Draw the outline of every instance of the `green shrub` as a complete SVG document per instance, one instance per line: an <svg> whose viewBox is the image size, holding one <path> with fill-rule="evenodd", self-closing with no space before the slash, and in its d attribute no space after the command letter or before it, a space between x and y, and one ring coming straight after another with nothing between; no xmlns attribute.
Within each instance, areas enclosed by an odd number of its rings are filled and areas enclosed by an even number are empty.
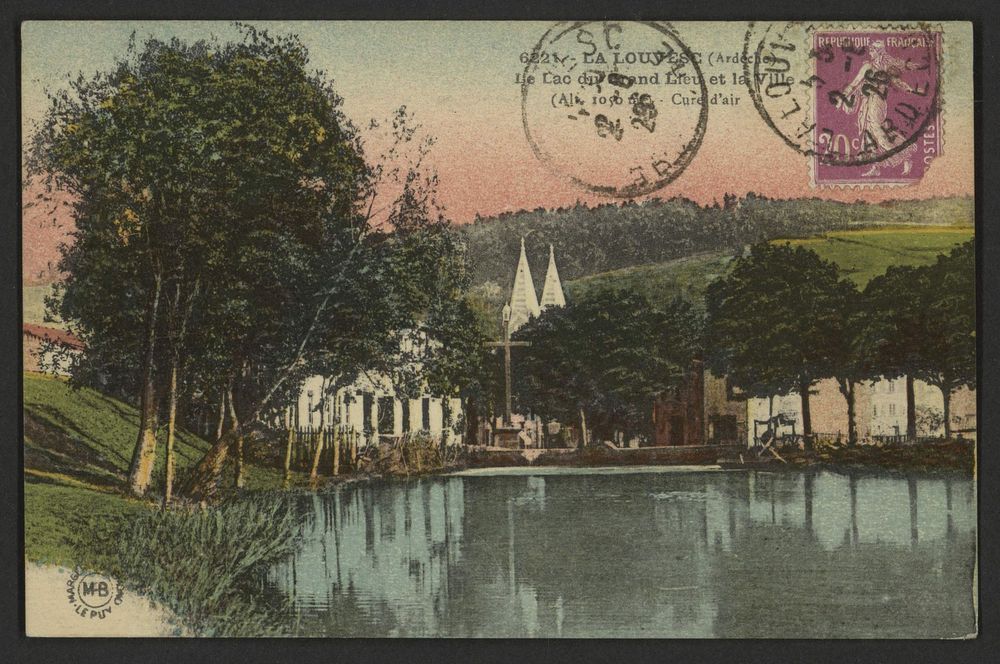
<svg viewBox="0 0 1000 664"><path fill-rule="evenodd" d="M89 560L96 558L103 571L112 575L130 589L147 595L172 609L190 630L199 636L262 636L288 634L292 628L287 619L287 606L276 606L265 601L262 589L262 576L268 566L292 553L297 545L302 517L287 494L259 493L244 496L210 509L148 510L134 516L114 520L104 532L107 540L87 542Z"/></svg>

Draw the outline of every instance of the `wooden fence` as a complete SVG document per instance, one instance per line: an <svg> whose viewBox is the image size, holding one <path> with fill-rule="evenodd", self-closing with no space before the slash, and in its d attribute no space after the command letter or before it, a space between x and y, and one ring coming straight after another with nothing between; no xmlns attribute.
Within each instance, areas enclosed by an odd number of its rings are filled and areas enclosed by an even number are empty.
<svg viewBox="0 0 1000 664"><path fill-rule="evenodd" d="M358 459L366 453L368 447L365 443L366 437L352 427L327 427L322 429L309 427L286 430L284 466L286 472L293 470L307 472L313 475L337 475L341 473L356 470L358 466Z"/></svg>

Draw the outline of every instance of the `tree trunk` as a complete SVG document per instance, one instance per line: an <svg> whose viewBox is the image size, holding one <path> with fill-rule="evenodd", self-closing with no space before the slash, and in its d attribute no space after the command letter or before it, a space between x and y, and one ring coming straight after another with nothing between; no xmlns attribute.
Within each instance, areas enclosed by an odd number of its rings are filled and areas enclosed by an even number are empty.
<svg viewBox="0 0 1000 664"><path fill-rule="evenodd" d="M320 397L318 401L319 415L319 430L316 441L316 447L310 472L310 480L317 480L320 459L324 444L324 436L326 404L326 392L327 386L325 378L321 385Z"/></svg>
<svg viewBox="0 0 1000 664"><path fill-rule="evenodd" d="M950 405L952 391L950 383L944 383L941 388L943 399L944 435L945 439L951 439L951 423L950 419L951 403Z"/></svg>
<svg viewBox="0 0 1000 664"><path fill-rule="evenodd" d="M913 375L907 374L905 378L906 402L907 419L906 424L906 435L909 440L915 440L917 434L916 427L915 396L914 383Z"/></svg>
<svg viewBox="0 0 1000 664"><path fill-rule="evenodd" d="M166 460L165 483L163 502L163 509L168 508L172 500L174 476L174 450L177 392L178 357L172 353L169 384L167 433L166 446Z"/></svg>
<svg viewBox="0 0 1000 664"><path fill-rule="evenodd" d="M223 468L228 455L229 447L238 436L242 435L241 428L237 425L218 440L200 460L183 489L184 494L197 501L210 500L214 497L216 489L216 480L219 476Z"/></svg>
<svg viewBox="0 0 1000 664"><path fill-rule="evenodd" d="M139 429L130 466L129 479L129 492L136 496L143 496L148 489L155 461L157 418L157 406L155 390L155 350L156 332L161 286L161 277L156 273L154 289L147 310L146 322L147 326L140 401L140 418Z"/></svg>
<svg viewBox="0 0 1000 664"><path fill-rule="evenodd" d="M222 436L203 456L199 461L185 486L185 493L198 500L208 500L214 494L214 486L228 454L228 446L235 437L243 434L239 423L234 423L231 435ZM280 388L296 368L300 366L312 335L319 325L322 313L328 305L331 296L328 292L317 308L312 321L300 342L295 356L282 368L277 377L256 404L248 407L247 421L252 422L257 420L264 409L268 407L273 397L277 395Z"/></svg>
<svg viewBox="0 0 1000 664"><path fill-rule="evenodd" d="M587 423L585 413L582 407L579 411L581 428L580 445L580 449L587 447L589 443L588 438L587 427Z"/></svg>
<svg viewBox="0 0 1000 664"><path fill-rule="evenodd" d="M812 429L810 405L810 393L811 381L802 381L799 387L801 400L801 404L803 427L803 438L806 449L811 449L812 445L811 437L812 435Z"/></svg>
<svg viewBox="0 0 1000 664"><path fill-rule="evenodd" d="M244 487L244 435L239 423L234 402L232 388L230 387L227 391L226 398L230 419L233 425L233 431L237 432L233 441L235 456L234 462L235 467L234 480L234 485L238 490Z"/></svg>
<svg viewBox="0 0 1000 664"><path fill-rule="evenodd" d="M292 448L294 440L294 430L291 425L290 408L287 408L285 414L285 424L287 431L287 438L284 459L284 480L286 485L290 479L291 471L291 462Z"/></svg>
<svg viewBox="0 0 1000 664"><path fill-rule="evenodd" d="M848 446L855 447L858 441L856 417L855 392L855 387L854 382L848 379L841 379L839 387L847 403L848 433Z"/></svg>
<svg viewBox="0 0 1000 664"><path fill-rule="evenodd" d="M224 391L220 396L219 410L215 436L214 440L217 441L223 437L224 429L226 410L226 399Z"/></svg>

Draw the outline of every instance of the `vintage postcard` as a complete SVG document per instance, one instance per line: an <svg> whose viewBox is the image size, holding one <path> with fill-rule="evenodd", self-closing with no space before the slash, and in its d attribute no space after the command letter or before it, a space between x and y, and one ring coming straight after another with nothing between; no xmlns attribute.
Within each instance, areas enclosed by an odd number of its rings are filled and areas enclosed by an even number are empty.
<svg viewBox="0 0 1000 664"><path fill-rule="evenodd" d="M972 25L966 22L362 22L32 21L22 24L23 439L25 616L28 636L867 638L967 639L977 637L977 348Z"/></svg>

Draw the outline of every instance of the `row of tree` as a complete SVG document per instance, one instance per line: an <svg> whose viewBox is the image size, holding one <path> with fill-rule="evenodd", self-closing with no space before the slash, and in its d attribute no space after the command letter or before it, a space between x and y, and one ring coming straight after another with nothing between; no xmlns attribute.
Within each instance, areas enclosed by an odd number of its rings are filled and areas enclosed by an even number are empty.
<svg viewBox="0 0 1000 664"><path fill-rule="evenodd" d="M856 443L855 391L858 384L883 378L905 377L907 398L907 436L916 436L913 381L919 379L940 388L944 399L945 437L951 435L950 399L955 388L976 385L975 247L971 239L925 266L891 266L862 290L841 276L836 266L801 246L760 244L753 247L748 255L737 259L726 276L710 285L707 295L706 345L710 368L719 375L724 375L747 396L768 397L796 392L800 395L804 434L811 435L810 392L817 380L835 378L847 404L849 442Z"/></svg>
<svg viewBox="0 0 1000 664"><path fill-rule="evenodd" d="M460 247L434 203L435 178L423 161L431 142L421 138L403 109L383 127L387 147L380 156L367 156L362 136L341 112L341 100L323 73L309 69L307 51L295 36L277 37L243 26L243 39L232 43L149 40L131 49L112 71L72 81L69 89L51 95L49 111L34 137L27 171L53 191L71 194L75 224L71 242L62 249L61 269L66 276L47 305L87 346L72 373L76 384L94 384L139 405L141 419L128 479L130 492L143 496L150 486L159 430L165 419L167 456L165 503L174 491L173 443L179 410L212 409L219 413L216 441L181 488L195 500L211 496L226 458L235 451L237 485L242 483L242 448L245 435L280 411L308 374L329 375L331 392L366 370L392 372L401 385L415 382L403 373L415 363L399 363L400 340L407 335L444 336L450 332L449 319L470 316L462 296L468 280ZM461 368L446 363L432 368L436 384L452 393Z"/></svg>
<svg viewBox="0 0 1000 664"><path fill-rule="evenodd" d="M807 441L812 432L810 394L817 380L835 378L846 402L849 444L858 442L854 395L859 384L881 378L906 377L908 436L916 436L913 381L919 379L939 388L944 396L945 437L951 435L950 398L956 387L976 385L975 249L971 240L925 266L893 266L860 290L833 265L801 245L760 243L733 260L726 274L709 285L705 318L694 313L690 304L678 298L660 311L635 292L605 290L568 303L563 309L548 309L517 332L516 338L532 343L521 351L516 394L521 406L546 418L578 423L606 437L619 430L629 435L650 435L652 406L658 397L681 386L693 359L701 357L715 374L726 378L743 396L767 398L797 392L801 397L802 420Z"/></svg>

